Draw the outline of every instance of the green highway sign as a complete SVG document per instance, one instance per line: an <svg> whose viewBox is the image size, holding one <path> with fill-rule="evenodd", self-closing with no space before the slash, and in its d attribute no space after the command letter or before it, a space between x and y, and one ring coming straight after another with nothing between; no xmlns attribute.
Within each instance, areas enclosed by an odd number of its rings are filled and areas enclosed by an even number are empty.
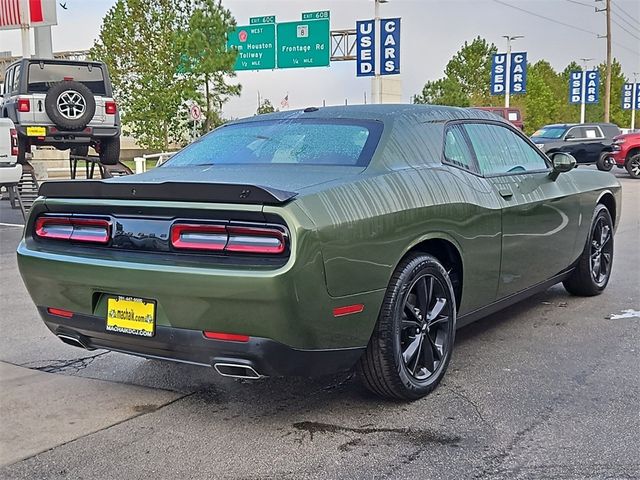
<svg viewBox="0 0 640 480"><path fill-rule="evenodd" d="M276 21L276 17L273 15L270 16L252 17L251 17L249 22L251 25L260 24L274 24Z"/></svg>
<svg viewBox="0 0 640 480"><path fill-rule="evenodd" d="M326 10L324 11L310 12L302 13L302 19L303 21L310 20L314 20L329 19L330 17L330 11Z"/></svg>
<svg viewBox="0 0 640 480"><path fill-rule="evenodd" d="M294 68L328 66L330 61L330 23L328 18L324 19L294 22L277 23L277 42L277 68Z"/></svg>
<svg viewBox="0 0 640 480"><path fill-rule="evenodd" d="M276 26L273 22L269 24L259 24L244 26L238 26L228 34L227 43L227 49L235 48L238 52L235 65L235 70L249 70L272 69L276 68L275 55L276 48L275 34ZM273 18L275 22L275 17L260 17L263 18Z"/></svg>

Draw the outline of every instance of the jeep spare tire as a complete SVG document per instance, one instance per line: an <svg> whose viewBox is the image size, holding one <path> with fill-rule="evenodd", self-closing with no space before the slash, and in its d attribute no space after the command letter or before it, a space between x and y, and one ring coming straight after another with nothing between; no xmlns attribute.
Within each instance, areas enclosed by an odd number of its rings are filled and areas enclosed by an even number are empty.
<svg viewBox="0 0 640 480"><path fill-rule="evenodd" d="M90 89L81 83L73 81L63 81L52 86L48 91L45 98L45 111L53 123L62 130L68 130L75 131L83 129L93 118L96 106L94 97Z"/></svg>

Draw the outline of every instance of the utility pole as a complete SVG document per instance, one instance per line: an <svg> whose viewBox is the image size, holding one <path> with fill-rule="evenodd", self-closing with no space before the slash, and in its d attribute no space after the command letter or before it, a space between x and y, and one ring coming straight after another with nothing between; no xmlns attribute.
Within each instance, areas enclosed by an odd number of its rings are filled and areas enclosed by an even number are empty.
<svg viewBox="0 0 640 480"><path fill-rule="evenodd" d="M581 102L580 121L581 125L585 123L586 106L586 82L588 67L588 62L594 60L593 58L580 58L583 64L583 68L581 78Z"/></svg>
<svg viewBox="0 0 640 480"><path fill-rule="evenodd" d="M507 41L506 67L505 78L505 108L509 108L510 104L511 72L511 41L524 37L520 35L511 36L507 35L502 35Z"/></svg>
<svg viewBox="0 0 640 480"><path fill-rule="evenodd" d="M596 8L596 12L606 11L606 35L604 36L606 39L606 71L604 103L604 122L610 122L611 84L611 63L612 65L611 46L612 42L611 35L611 0L605 0L605 9L600 9ZM603 0L595 0L599 2Z"/></svg>

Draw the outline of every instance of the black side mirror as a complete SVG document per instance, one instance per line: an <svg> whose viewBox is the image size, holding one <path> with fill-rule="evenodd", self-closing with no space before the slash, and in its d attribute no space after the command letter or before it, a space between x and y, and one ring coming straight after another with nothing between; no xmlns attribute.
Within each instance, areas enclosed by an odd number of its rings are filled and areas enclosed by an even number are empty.
<svg viewBox="0 0 640 480"><path fill-rule="evenodd" d="M572 134L568 134L565 136L565 140L570 140L575 138L576 137Z"/></svg>
<svg viewBox="0 0 640 480"><path fill-rule="evenodd" d="M568 153L562 152L556 152L551 155L553 170L551 174L551 177L554 181L560 173L568 172L575 168L577 163L574 157Z"/></svg>

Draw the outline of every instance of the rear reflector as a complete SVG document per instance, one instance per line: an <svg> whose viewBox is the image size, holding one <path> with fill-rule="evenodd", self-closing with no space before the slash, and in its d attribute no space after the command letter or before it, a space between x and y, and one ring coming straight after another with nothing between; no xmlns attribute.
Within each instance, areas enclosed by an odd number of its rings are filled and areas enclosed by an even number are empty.
<svg viewBox="0 0 640 480"><path fill-rule="evenodd" d="M220 340L224 341L245 342L249 341L250 337L246 335L234 334L216 332L204 331L203 334L208 339Z"/></svg>
<svg viewBox="0 0 640 480"><path fill-rule="evenodd" d="M47 307L47 312L52 315L54 315L66 318L70 318L73 316L73 312L67 310L49 307L48 309Z"/></svg>
<svg viewBox="0 0 640 480"><path fill-rule="evenodd" d="M334 317L338 317L351 314L359 313L364 310L364 304L355 304L353 305L338 307L333 309L333 313Z"/></svg>
<svg viewBox="0 0 640 480"><path fill-rule="evenodd" d="M36 237L47 239L64 240L91 243L105 244L109 242L111 225L109 221L104 219L65 217L52 217L42 216L36 219L35 228Z"/></svg>
<svg viewBox="0 0 640 480"><path fill-rule="evenodd" d="M280 254L284 252L286 247L285 234L278 228L223 225L189 224L175 223L171 229L171 243L174 248L182 250L195 250L218 251L258 254Z"/></svg>

